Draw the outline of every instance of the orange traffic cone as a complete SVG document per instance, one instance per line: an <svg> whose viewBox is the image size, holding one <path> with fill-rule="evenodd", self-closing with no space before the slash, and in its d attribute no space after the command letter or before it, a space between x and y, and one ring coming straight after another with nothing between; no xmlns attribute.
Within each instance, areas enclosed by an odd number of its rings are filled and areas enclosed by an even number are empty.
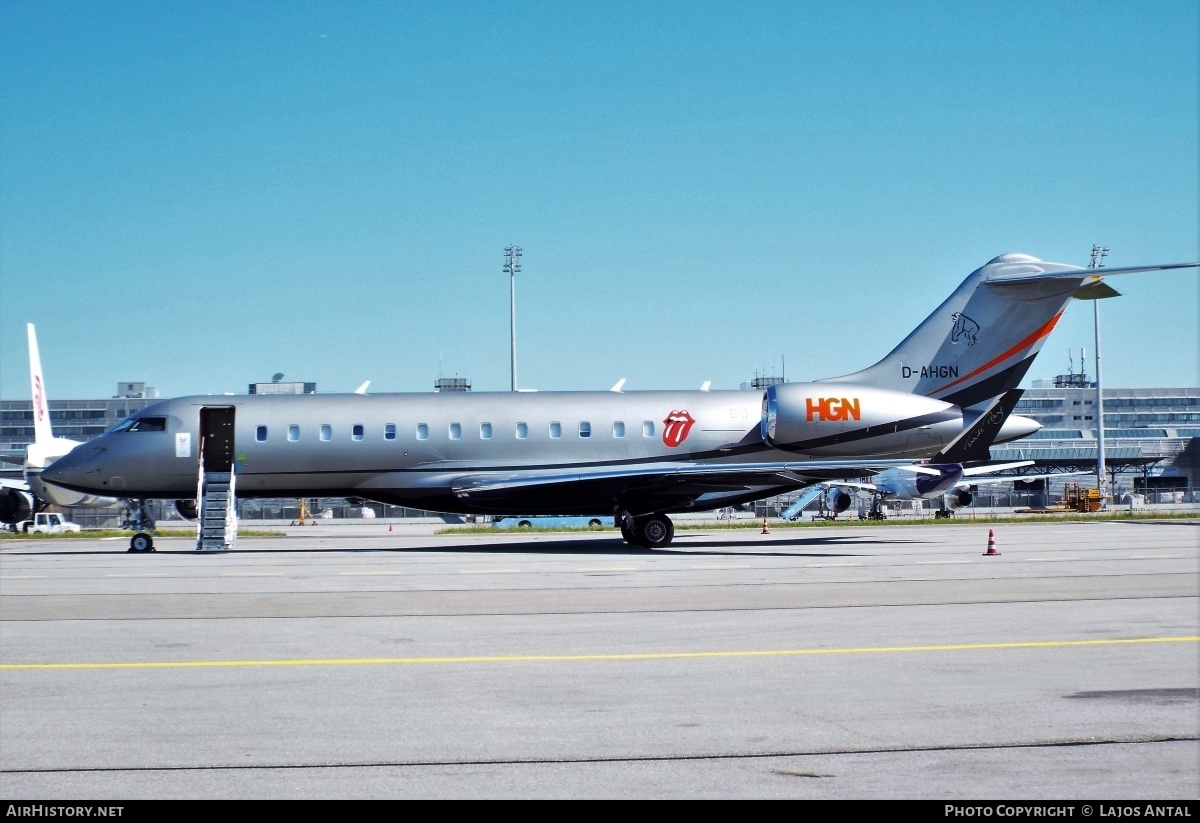
<svg viewBox="0 0 1200 823"><path fill-rule="evenodd" d="M763 528L762 529L761 534L768 534L770 533L768 525L767 518L764 516Z"/></svg>
<svg viewBox="0 0 1200 823"><path fill-rule="evenodd" d="M393 531L393 528L391 523L389 523L388 526L388 531L391 532Z"/></svg>
<svg viewBox="0 0 1200 823"><path fill-rule="evenodd" d="M989 533L987 546L987 550L984 554L987 556L1000 554L996 549L996 542L993 530L989 529Z"/></svg>

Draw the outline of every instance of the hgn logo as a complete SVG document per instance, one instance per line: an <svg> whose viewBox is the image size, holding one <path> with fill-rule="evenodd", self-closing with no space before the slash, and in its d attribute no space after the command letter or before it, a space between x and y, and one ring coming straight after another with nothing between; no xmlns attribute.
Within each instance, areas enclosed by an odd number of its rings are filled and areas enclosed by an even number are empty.
<svg viewBox="0 0 1200 823"><path fill-rule="evenodd" d="M824 421L830 421L861 420L860 398L823 398L806 398L806 420L811 422L815 418Z"/></svg>

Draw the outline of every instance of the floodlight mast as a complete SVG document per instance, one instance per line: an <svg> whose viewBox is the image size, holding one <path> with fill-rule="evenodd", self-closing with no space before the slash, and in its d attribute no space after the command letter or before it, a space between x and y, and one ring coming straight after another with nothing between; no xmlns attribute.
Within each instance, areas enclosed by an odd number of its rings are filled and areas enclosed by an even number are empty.
<svg viewBox="0 0 1200 823"><path fill-rule="evenodd" d="M509 245L505 250L506 261L503 268L503 272L510 274L510 353L511 391L517 391L516 344L515 321L515 273L521 270L520 259L522 252L521 246Z"/></svg>
<svg viewBox="0 0 1200 823"><path fill-rule="evenodd" d="M1099 299L1093 299L1094 318L1096 389L1097 446L1098 450L1097 467L1098 491L1102 506L1107 506L1106 481L1106 468L1103 397L1101 363L1101 343L1098 307ZM1103 261L1110 249L1093 244L1089 268L1098 269L1105 267Z"/></svg>

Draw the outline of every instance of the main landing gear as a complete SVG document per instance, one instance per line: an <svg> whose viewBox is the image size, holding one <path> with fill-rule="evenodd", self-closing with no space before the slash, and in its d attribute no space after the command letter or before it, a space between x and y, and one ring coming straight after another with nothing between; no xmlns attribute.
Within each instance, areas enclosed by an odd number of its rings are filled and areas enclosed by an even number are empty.
<svg viewBox="0 0 1200 823"><path fill-rule="evenodd" d="M670 545L674 534L674 525L668 516L660 514L653 514L634 517L629 515L618 516L616 524L620 529L623 538L627 543L649 549L662 548Z"/></svg>

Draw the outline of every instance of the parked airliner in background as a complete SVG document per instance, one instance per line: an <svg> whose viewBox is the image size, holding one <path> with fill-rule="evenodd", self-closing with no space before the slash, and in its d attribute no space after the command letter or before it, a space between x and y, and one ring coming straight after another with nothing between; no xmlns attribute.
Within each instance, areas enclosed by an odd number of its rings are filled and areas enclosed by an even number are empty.
<svg viewBox="0 0 1200 823"><path fill-rule="evenodd" d="M803 509L824 493L825 497L823 508L827 516L835 517L850 507L856 494L868 501L866 519L884 519L883 506L890 501L930 500L940 503L935 516L948 517L957 509L972 504L976 486L1060 478L1095 473L1079 471L1035 474L1000 474L1006 471L1033 465L1035 461L1030 460L1011 463L963 467L959 464L923 464L885 469L874 476L871 481L840 481L816 484L808 489L779 514L783 519L799 520Z"/></svg>
<svg viewBox="0 0 1200 823"><path fill-rule="evenodd" d="M29 519L48 504L60 506L84 506L101 508L122 505L122 501L112 497L74 490L45 483L41 475L46 466L73 450L80 442L64 438L56 438L53 434L34 324L28 323L27 327L34 435L34 442L27 446L23 457L15 458L22 463L22 481L0 479L0 523L13 525ZM143 528L154 528L152 523L143 524Z"/></svg>
<svg viewBox="0 0 1200 823"><path fill-rule="evenodd" d="M47 481L87 493L194 502L205 472L231 472L240 497L345 497L450 513L507 515L612 513L626 540L649 548L668 546L673 536L671 513L717 509L784 494L824 481L859 478L891 467L970 451L962 441L985 429L998 400L1020 383L1075 292L1109 275L1198 266L1198 262L1097 270L1044 261L1022 254L1004 254L972 272L939 307L883 359L858 373L813 382L777 384L762 391L644 391L202 396L160 400L51 465L42 474ZM1009 416L990 442L1005 442L1035 431L1033 420ZM150 538L143 534L130 548L147 549Z"/></svg>
<svg viewBox="0 0 1200 823"><path fill-rule="evenodd" d="M865 517L869 519L883 519L883 504L890 500L938 500L941 504L936 516L949 517L955 509L972 503L971 487L986 483L1011 482L1016 479L1034 480L1085 473L1027 474L1022 471L1036 462L1032 460L998 464L982 462L990 456L990 447L1006 428L1028 428L1030 433L1040 427L1037 422L1011 414L1025 391L1013 388L992 401L956 439L927 461L882 470L874 475L871 481L841 481L817 484L807 489L779 514L783 519L798 520L806 506L820 497L818 517L833 519L852 505L854 493L870 501ZM1022 470L1020 475L999 476L1002 472Z"/></svg>

